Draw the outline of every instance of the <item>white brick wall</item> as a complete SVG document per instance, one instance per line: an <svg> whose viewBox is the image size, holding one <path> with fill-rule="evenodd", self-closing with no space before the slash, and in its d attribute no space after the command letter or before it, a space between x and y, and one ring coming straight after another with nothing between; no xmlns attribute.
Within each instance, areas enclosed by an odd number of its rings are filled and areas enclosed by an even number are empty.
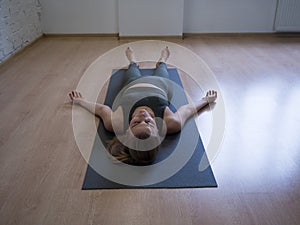
<svg viewBox="0 0 300 225"><path fill-rule="evenodd" d="M39 0L0 0L0 62L5 60L17 51L30 43L42 35L41 22L41 8Z"/></svg>

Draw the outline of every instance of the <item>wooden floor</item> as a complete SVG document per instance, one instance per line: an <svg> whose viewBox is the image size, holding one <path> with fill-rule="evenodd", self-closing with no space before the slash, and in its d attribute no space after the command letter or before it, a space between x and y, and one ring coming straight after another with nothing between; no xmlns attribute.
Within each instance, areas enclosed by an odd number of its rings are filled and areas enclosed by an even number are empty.
<svg viewBox="0 0 300 225"><path fill-rule="evenodd" d="M75 87L86 69L98 56L115 47L130 41L120 41L114 38L85 37L53 38L43 38L0 68L0 224L20 224L24 225L61 224L147 225L160 224L168 225L213 224L300 224L300 53L300 37L242 37L219 37L187 38L183 40L170 40L189 48L202 57L213 71L221 88L226 108L226 131L220 151L212 165L219 187L199 189L143 190L99 190L85 191L81 190L87 164L79 151L73 136L71 107L68 103L67 93ZM205 113L199 117L205 118Z"/></svg>

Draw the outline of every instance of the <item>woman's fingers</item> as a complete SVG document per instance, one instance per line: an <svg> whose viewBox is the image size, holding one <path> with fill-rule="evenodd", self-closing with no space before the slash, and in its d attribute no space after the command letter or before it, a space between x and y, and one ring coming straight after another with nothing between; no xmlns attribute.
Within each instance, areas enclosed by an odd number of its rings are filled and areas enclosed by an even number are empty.
<svg viewBox="0 0 300 225"><path fill-rule="evenodd" d="M82 97L81 93L76 91L73 91L69 93L70 97L72 96L74 98L82 98Z"/></svg>
<svg viewBox="0 0 300 225"><path fill-rule="evenodd" d="M209 90L206 95L207 96L212 95L216 95L217 93L217 92L213 90Z"/></svg>
<svg viewBox="0 0 300 225"><path fill-rule="evenodd" d="M211 103L215 101L217 97L217 91L212 90L208 90L210 91L207 91L206 95L206 99L208 103Z"/></svg>
<svg viewBox="0 0 300 225"><path fill-rule="evenodd" d="M209 90L206 95L206 96L215 95L217 94L217 92L213 90Z"/></svg>
<svg viewBox="0 0 300 225"><path fill-rule="evenodd" d="M68 93L68 94L70 98L73 103L76 103L76 100L80 100L78 99L82 98L82 94L79 92L76 91L72 91Z"/></svg>
<svg viewBox="0 0 300 225"><path fill-rule="evenodd" d="M71 92L68 94L71 100L73 100L73 97Z"/></svg>

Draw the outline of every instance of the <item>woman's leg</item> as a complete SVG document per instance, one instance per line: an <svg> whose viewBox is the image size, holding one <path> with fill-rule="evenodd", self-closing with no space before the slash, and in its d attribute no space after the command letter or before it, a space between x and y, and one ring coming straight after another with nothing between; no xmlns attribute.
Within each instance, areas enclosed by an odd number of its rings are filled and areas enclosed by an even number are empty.
<svg viewBox="0 0 300 225"><path fill-rule="evenodd" d="M166 62L169 57L170 53L168 47L166 47L166 48L162 50L161 55L156 65L156 69L154 71L153 76L156 76L168 79L169 81L169 75L167 67ZM167 82L167 80L161 79L160 80L157 84L157 86L164 90L168 97L169 102L172 98L173 94L173 86L171 82Z"/></svg>
<svg viewBox="0 0 300 225"><path fill-rule="evenodd" d="M134 54L131 48L128 47L126 50L126 55L130 63L127 70L125 71L123 81L124 86L137 79L141 77L141 73L137 64L135 58Z"/></svg>
<svg viewBox="0 0 300 225"><path fill-rule="evenodd" d="M154 71L153 76L158 76L166 78L169 78L169 74L167 68L166 62L169 57L170 53L168 47L167 47L161 51L161 54L156 65L156 69Z"/></svg>
<svg viewBox="0 0 300 225"><path fill-rule="evenodd" d="M153 73L153 76L157 76L162 77L169 79L169 72L168 74L167 66L165 62L159 62L156 64L156 68Z"/></svg>

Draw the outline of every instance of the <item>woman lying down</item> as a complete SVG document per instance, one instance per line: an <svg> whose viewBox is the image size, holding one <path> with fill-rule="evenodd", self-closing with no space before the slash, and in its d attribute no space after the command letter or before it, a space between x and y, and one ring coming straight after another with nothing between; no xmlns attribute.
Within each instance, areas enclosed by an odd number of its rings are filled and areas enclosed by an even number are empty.
<svg viewBox="0 0 300 225"><path fill-rule="evenodd" d="M217 92L213 90L208 91L204 97L199 101L193 104L182 105L176 112L170 111L170 100L173 91L166 81L169 77L166 63L170 55L169 47L165 47L161 52L152 76L142 77L132 48L127 48L125 53L129 61L129 65L124 75L123 89L118 96L117 105L115 110L106 105L87 101L80 92L76 91L69 92L69 96L73 104L79 105L98 116L102 119L105 129L117 135L108 143L108 151L114 158L122 162L135 165L149 165L155 160L162 138L166 134L171 134L179 132L189 118L196 114L200 110L217 99Z"/></svg>

